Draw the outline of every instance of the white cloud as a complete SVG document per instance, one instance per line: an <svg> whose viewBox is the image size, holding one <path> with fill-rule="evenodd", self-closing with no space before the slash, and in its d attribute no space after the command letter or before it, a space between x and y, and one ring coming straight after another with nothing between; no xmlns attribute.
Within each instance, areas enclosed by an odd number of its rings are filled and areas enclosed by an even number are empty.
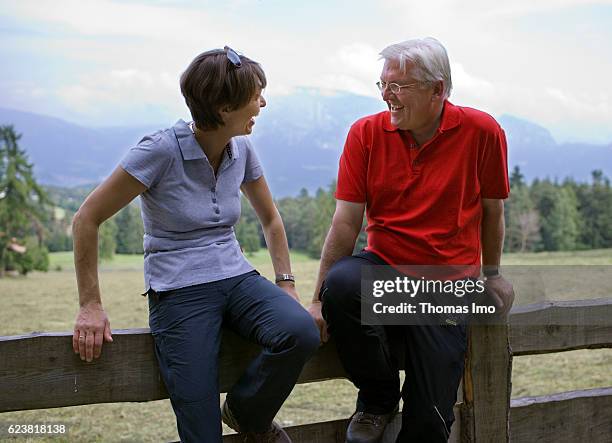
<svg viewBox="0 0 612 443"><path fill-rule="evenodd" d="M36 21L56 26L67 32L76 32L83 36L107 36L144 37L148 39L169 39L173 41L181 41L200 36L202 27L208 29L212 32L221 31L218 24L211 19L211 15L203 11L181 8L116 2L105 0L64 0L60 2L53 0L22 0L12 3L6 8L17 18Z"/></svg>
<svg viewBox="0 0 612 443"><path fill-rule="evenodd" d="M150 108L163 108L168 113L185 111L178 85L179 75L195 54L202 50L228 43L263 63L269 82L267 93L271 95L288 93L302 86L345 91L375 97L379 95L374 84L379 77L382 63L377 61L379 50L387 44L418 36L433 35L447 46L451 60L454 81L453 102L484 109L495 115L510 113L558 128L565 127L588 139L593 134L607 134L612 115L612 97L601 89L612 75L612 60L601 55L610 51L609 32L595 26L586 39L573 35L564 26L572 21L567 13L555 23L565 9L590 5L612 5L612 0L515 0L511 2L492 3L488 0L431 0L426 3L401 0L381 0L376 6L356 0L353 8L340 8L332 1L324 11L319 2L300 4L300 13L289 14L292 8L267 1L234 0L221 4L210 2L193 2L187 7L167 0L162 2L128 2L104 0L22 0L18 2L0 0L3 16L11 21L11 28L42 33L33 37L24 32L10 33L10 40L0 41L0 50L29 60L19 81L0 78L0 97L4 103L20 103L34 112L56 107L58 117L67 108L74 114L98 119L101 124L113 124L118 115L133 115L146 119ZM48 83L28 74L27 70L44 72L47 63L64 64L64 72L58 68ZM532 14L550 11L552 19L535 30ZM342 13L338 20L325 21L324 14ZM320 26L312 17L319 17L328 25Z"/></svg>
<svg viewBox="0 0 612 443"><path fill-rule="evenodd" d="M182 115L185 109L178 87L178 79L173 80L171 75L166 72L148 72L133 68L120 70L112 70L108 72L82 78L75 84L62 87L57 90L56 97L65 108L72 112L80 114L85 120L92 121L98 118L106 118L109 113L123 120L127 118L142 124L152 117L150 111L155 110L154 118L161 119L166 114ZM159 108L166 108L163 113Z"/></svg>

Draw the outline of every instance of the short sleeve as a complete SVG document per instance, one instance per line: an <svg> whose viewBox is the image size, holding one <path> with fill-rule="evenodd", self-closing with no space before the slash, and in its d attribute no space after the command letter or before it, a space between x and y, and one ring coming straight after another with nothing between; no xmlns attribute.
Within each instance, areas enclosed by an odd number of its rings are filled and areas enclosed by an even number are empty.
<svg viewBox="0 0 612 443"><path fill-rule="evenodd" d="M250 182L259 179L263 174L263 169L254 148L251 143L249 139L245 137L244 139L246 148L245 153L246 157L244 178L242 183Z"/></svg>
<svg viewBox="0 0 612 443"><path fill-rule="evenodd" d="M337 187L335 194L336 199L359 203L366 203L367 195L366 189L367 179L367 162L368 158L366 150L360 137L357 129L354 125L349 131L339 163Z"/></svg>
<svg viewBox="0 0 612 443"><path fill-rule="evenodd" d="M497 130L493 133L486 134L480 155L479 174L478 172L481 192L481 198L496 199L506 199L509 194L509 187L507 157L507 146L505 134L502 128L497 125Z"/></svg>
<svg viewBox="0 0 612 443"><path fill-rule="evenodd" d="M153 187L166 172L172 162L172 158L168 150L164 149L163 138L159 133L154 135L145 137L134 147L129 150L120 163L122 168L148 188Z"/></svg>

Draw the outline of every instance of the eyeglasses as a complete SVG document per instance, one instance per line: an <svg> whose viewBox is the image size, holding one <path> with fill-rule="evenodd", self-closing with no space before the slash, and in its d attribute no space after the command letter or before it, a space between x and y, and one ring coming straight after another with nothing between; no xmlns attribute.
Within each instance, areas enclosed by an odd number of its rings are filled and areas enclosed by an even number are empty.
<svg viewBox="0 0 612 443"><path fill-rule="evenodd" d="M242 64L240 57L237 52L228 46L224 46L224 51L229 61L232 63L234 67L239 68L243 65Z"/></svg>
<svg viewBox="0 0 612 443"><path fill-rule="evenodd" d="M385 88L389 88L393 94L398 94L400 93L402 88L408 88L413 87L418 85L423 82L416 82L411 84L401 85L400 85L396 83L389 83L381 81L378 81L376 84L380 92L384 92Z"/></svg>

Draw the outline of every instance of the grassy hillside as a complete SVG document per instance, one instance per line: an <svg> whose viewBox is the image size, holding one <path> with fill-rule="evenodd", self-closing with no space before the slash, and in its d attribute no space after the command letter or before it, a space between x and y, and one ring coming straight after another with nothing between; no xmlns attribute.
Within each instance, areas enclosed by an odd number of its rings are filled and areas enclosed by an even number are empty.
<svg viewBox="0 0 612 443"><path fill-rule="evenodd" d="M77 307L77 295L71 253L53 253L50 269L62 269L46 273L34 273L26 277L8 277L0 280L0 296L4 298L3 308L0 312L0 335L12 335L37 331L71 331ZM66 422L70 427L69 437L65 441L75 442L108 441L177 441L174 418L169 401L158 401L141 404L110 404L7 413L0 418L4 422ZM540 356L515 358L513 373L513 396L537 395L561 391L612 385L612 350L587 350ZM139 295L143 291L142 256L119 256L100 266L100 277L104 303L113 328L147 327L147 300ZM351 384L341 379L296 387L277 418L286 425L348 417L354 410L355 391ZM612 249L568 253L514 254L504 255L504 265L510 265L612 265ZM302 301L307 305L312 295L319 262L294 252L292 259ZM267 253L262 250L248 258L264 275L271 277L273 272ZM593 291L566 293L565 298ZM582 269L597 269L589 266Z"/></svg>

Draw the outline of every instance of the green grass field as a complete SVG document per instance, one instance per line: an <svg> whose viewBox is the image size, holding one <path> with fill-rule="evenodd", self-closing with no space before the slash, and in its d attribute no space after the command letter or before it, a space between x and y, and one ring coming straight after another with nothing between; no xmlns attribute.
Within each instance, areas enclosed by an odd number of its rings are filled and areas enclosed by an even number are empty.
<svg viewBox="0 0 612 443"><path fill-rule="evenodd" d="M178 440L170 404L168 400L144 403L105 404L1 414L0 423L64 422L70 426L69 435L65 440L54 438L47 441L94 442L145 442ZM25 277L9 276L0 280L0 295L4 300L0 316L0 335L14 335L36 331L68 331L72 329L77 307L77 292L71 253L53 253L51 257L51 271L47 273L34 273ZM513 374L513 396L539 395L568 390L612 386L612 350L586 350L539 356L519 357L514 359ZM147 327L147 300L139 295L143 291L142 256L116 256L112 261L101 263L100 278L104 304L110 318L113 329ZM355 390L349 382L342 380L297 386L279 413L277 419L285 425L290 425L348 417L353 412ZM565 253L510 254L504 255L504 265L563 265L571 269L601 269L591 265L612 265L612 249ZM303 254L293 253L292 260L302 301L306 306L311 298L319 263ZM577 289L560 292L563 299L580 298L611 297L610 288L599 279L589 279ZM274 273L266 251L262 250L249 258L262 274L270 278ZM528 300L518 292L517 303ZM558 286L568 288L568 281L561 281ZM555 298L552 293L546 293L546 298Z"/></svg>

